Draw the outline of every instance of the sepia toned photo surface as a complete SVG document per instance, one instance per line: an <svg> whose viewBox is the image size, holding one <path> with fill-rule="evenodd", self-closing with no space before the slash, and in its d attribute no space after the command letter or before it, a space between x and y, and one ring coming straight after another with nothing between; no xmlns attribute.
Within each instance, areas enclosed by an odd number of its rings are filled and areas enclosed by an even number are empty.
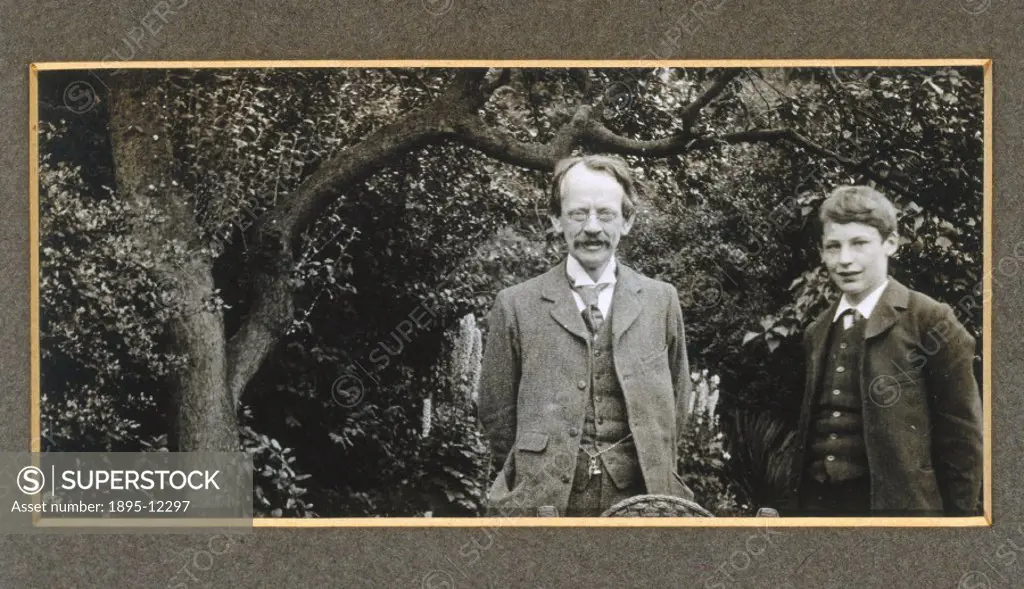
<svg viewBox="0 0 1024 589"><path fill-rule="evenodd" d="M31 71L33 367L32 450L56 452L248 452L253 458L253 509L257 526L762 526L987 526L991 518L991 292L1021 259L991 257L991 66L986 60L783 62L241 62L36 64Z"/></svg>

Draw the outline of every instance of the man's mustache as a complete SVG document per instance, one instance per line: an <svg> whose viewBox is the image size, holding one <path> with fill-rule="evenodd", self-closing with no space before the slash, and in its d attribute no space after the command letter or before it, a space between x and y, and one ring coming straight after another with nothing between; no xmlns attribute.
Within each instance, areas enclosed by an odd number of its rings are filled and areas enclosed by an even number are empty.
<svg viewBox="0 0 1024 589"><path fill-rule="evenodd" d="M573 242L575 246L580 247L592 245L610 245L608 241L602 240L577 240Z"/></svg>

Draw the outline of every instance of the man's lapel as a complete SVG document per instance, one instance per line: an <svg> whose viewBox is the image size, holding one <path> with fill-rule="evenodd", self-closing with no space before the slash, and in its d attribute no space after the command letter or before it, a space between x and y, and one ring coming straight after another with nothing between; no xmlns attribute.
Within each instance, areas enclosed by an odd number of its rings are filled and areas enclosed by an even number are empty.
<svg viewBox="0 0 1024 589"><path fill-rule="evenodd" d="M885 332L899 320L901 311L907 308L909 297L909 292L907 288L890 277L888 284L867 321L864 337L868 339L875 337Z"/></svg>
<svg viewBox="0 0 1024 589"><path fill-rule="evenodd" d="M565 260L544 274L544 282L541 294L542 298L552 303L550 313L553 319L567 331L583 339L588 339L590 334L583 320L572 293L566 272L566 265Z"/></svg>
<svg viewBox="0 0 1024 589"><path fill-rule="evenodd" d="M631 326L640 314L642 307L639 296L641 289L641 283L635 271L619 263L611 309L612 331L616 340Z"/></svg>

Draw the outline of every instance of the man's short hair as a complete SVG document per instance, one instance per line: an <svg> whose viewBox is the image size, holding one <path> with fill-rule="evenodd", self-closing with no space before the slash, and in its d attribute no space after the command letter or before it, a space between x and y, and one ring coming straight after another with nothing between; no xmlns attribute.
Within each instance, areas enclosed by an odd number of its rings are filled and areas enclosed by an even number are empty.
<svg viewBox="0 0 1024 589"><path fill-rule="evenodd" d="M820 207L819 212L820 227L823 232L826 222L841 223L862 223L876 228L884 240L897 230L897 211L893 203L879 191L867 186L842 186L833 190Z"/></svg>
<svg viewBox="0 0 1024 589"><path fill-rule="evenodd" d="M561 202L562 198L561 189L561 184L564 177L569 170L578 164L583 165L592 170L604 172L612 175L622 187L625 194L622 205L623 215L627 220L633 216L634 210L638 195L637 185L629 168L625 161L615 156L597 155L585 155L565 158L557 162L554 169L554 176L551 186L549 202L549 212L555 216L560 216L562 212Z"/></svg>

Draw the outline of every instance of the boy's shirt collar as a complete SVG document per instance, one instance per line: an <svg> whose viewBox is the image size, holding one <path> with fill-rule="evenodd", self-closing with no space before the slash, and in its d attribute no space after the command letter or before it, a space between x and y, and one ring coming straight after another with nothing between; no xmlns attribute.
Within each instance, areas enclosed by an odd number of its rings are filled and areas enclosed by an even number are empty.
<svg viewBox="0 0 1024 589"><path fill-rule="evenodd" d="M844 293L841 298L835 314L832 319L834 323L846 309L856 309L865 319L869 318L890 281L888 277L884 282L863 299L858 305L851 305Z"/></svg>

